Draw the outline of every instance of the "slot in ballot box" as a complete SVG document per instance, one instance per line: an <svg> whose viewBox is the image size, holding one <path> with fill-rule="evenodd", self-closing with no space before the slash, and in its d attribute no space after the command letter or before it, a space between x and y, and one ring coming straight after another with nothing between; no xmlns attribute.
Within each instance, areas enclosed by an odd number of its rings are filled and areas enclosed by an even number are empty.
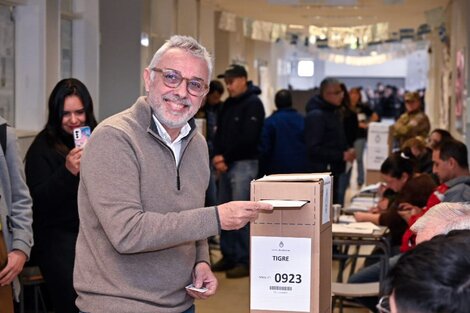
<svg viewBox="0 0 470 313"><path fill-rule="evenodd" d="M260 213L258 219L251 223L250 236L251 245L250 266L250 312L254 313L283 312L296 312L327 313L331 312L331 273L332 253L331 212L332 186L333 180L329 173L317 173L313 174L297 174L275 175L266 176L251 182L251 201L267 201L273 203L274 211L267 213Z"/></svg>

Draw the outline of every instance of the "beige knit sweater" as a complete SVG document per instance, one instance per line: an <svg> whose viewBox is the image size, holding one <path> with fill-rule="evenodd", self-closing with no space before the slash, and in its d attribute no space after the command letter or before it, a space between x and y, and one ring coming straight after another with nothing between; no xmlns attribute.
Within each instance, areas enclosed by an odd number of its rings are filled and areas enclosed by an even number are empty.
<svg viewBox="0 0 470 313"><path fill-rule="evenodd" d="M181 161L177 167L171 150L163 142L151 117L151 109L142 96L131 108L105 120L96 128L86 146L81 162L81 177L78 197L80 228L76 249L74 284L78 294L77 304L81 311L93 313L107 312L120 313L170 312L175 313L184 311L192 305L192 299L187 295L184 287L192 281L192 270L196 263L202 261L210 262L206 238L220 232L216 209L212 207L203 208L204 198L209 178L208 150L204 139L196 130L193 122L191 133L183 139Z"/></svg>

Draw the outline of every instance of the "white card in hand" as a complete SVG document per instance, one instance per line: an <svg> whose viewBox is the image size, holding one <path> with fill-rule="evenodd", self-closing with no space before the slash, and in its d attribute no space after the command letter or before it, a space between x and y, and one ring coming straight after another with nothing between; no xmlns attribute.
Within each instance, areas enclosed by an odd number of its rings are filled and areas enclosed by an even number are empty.
<svg viewBox="0 0 470 313"><path fill-rule="evenodd" d="M202 293L206 292L208 289L204 287L198 288L194 287L193 284L189 284L189 285L185 287L187 289Z"/></svg>
<svg viewBox="0 0 470 313"><path fill-rule="evenodd" d="M308 203L308 201L300 200L269 200L265 199L267 200L260 200L259 202L267 203L271 204L274 208L300 208L307 203Z"/></svg>

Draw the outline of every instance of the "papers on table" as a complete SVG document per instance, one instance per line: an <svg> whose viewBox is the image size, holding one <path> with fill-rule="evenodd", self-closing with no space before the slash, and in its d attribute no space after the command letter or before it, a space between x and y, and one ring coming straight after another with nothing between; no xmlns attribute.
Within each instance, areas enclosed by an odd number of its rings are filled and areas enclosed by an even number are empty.
<svg viewBox="0 0 470 313"><path fill-rule="evenodd" d="M354 216L352 215L340 215L339 219L339 223L355 223L356 221Z"/></svg>
<svg viewBox="0 0 470 313"><path fill-rule="evenodd" d="M261 200L258 202L262 202L271 204L273 207L274 208L300 208L309 202L305 200Z"/></svg>
<svg viewBox="0 0 470 313"><path fill-rule="evenodd" d="M332 232L335 233L342 233L363 234L371 234L376 230L380 230L380 227L370 222L353 222L355 223L343 224L336 224L336 223L332 225Z"/></svg>
<svg viewBox="0 0 470 313"><path fill-rule="evenodd" d="M378 191L380 187L383 183L381 182L379 182L375 184L372 184L362 187L360 191L359 190L360 195L362 193L374 193L378 192Z"/></svg>
<svg viewBox="0 0 470 313"><path fill-rule="evenodd" d="M343 209L343 211L348 212L367 211L372 207L376 205L376 199L373 197L367 197L359 196L353 198L349 207Z"/></svg>

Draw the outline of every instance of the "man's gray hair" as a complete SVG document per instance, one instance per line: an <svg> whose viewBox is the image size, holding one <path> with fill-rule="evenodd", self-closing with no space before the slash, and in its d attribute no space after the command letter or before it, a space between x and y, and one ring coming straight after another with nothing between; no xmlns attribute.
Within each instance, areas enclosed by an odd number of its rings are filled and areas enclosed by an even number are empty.
<svg viewBox="0 0 470 313"><path fill-rule="evenodd" d="M213 68L213 63L212 58L207 49L203 46L196 40L192 37L188 36L177 35L173 35L157 50L152 59L148 67L149 69L154 67L160 60L165 53L172 48L176 48L181 49L191 54L196 57L203 59L206 63L208 68L208 77L210 80ZM154 71L151 71L151 80L153 80L155 75Z"/></svg>

